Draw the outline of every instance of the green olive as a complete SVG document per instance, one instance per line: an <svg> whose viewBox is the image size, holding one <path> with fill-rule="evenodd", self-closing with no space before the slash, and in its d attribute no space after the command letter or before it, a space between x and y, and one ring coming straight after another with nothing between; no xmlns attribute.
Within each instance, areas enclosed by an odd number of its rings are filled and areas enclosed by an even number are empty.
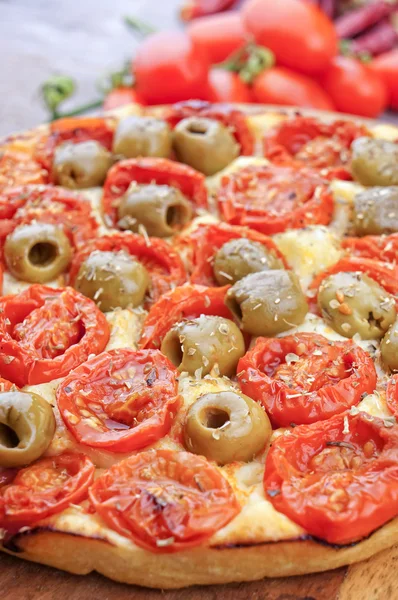
<svg viewBox="0 0 398 600"><path fill-rule="evenodd" d="M239 146L229 129L216 120L206 118L190 117L179 122L175 128L174 133L174 149L178 159L208 176L213 175L227 166L239 155Z"/></svg>
<svg viewBox="0 0 398 600"><path fill-rule="evenodd" d="M282 261L277 258L273 253L260 243L243 238L237 238L226 242L215 254L213 270L215 278L220 285L233 284L247 275L253 273L273 269L279 269L283 268Z"/></svg>
<svg viewBox="0 0 398 600"><path fill-rule="evenodd" d="M355 234L359 236L388 234L398 231L398 186L392 186L388 187L376 187L370 188L356 195L354 202L353 225L355 229Z"/></svg>
<svg viewBox="0 0 398 600"><path fill-rule="evenodd" d="M398 319L390 327L387 331L381 342L380 347L380 351L382 360L385 366L394 371L398 371Z"/></svg>
<svg viewBox="0 0 398 600"><path fill-rule="evenodd" d="M222 465L236 461L249 461L264 448L271 436L272 430L268 417L263 409L259 404L240 392L231 390L205 394L193 403L188 411L184 427L184 438L186 448L193 453L202 455Z"/></svg>
<svg viewBox="0 0 398 600"><path fill-rule="evenodd" d="M18 226L7 236L4 247L5 262L12 275L21 280L33 283L44 283L56 278L65 271L72 257L72 250L68 239L61 227L53 224L36 222Z"/></svg>
<svg viewBox="0 0 398 600"><path fill-rule="evenodd" d="M74 144L66 142L57 147L54 154L53 165L53 176L57 184L70 189L79 189L100 186L104 183L107 173L113 162L110 154L102 145L95 141L87 141Z"/></svg>
<svg viewBox="0 0 398 600"><path fill-rule="evenodd" d="M207 374L217 365L220 375L231 376L235 374L238 361L245 352L245 346L242 334L236 325L231 321L222 317L202 315L198 318L181 322L175 325L164 337L161 347L161 352L167 356L180 372L185 371L192 375L200 368L202 377Z"/></svg>
<svg viewBox="0 0 398 600"><path fill-rule="evenodd" d="M366 137L362 137L355 140L352 144L353 155L352 158L352 171L355 178L362 184L368 186L389 186L398 185L398 144L381 139L377 139Z"/></svg>
<svg viewBox="0 0 398 600"><path fill-rule="evenodd" d="M297 276L291 271L277 269L250 274L234 284L227 292L225 303L241 324L242 330L254 336L266 336L271 337L302 323L308 311L307 301L302 291Z"/></svg>
<svg viewBox="0 0 398 600"><path fill-rule="evenodd" d="M118 228L138 232L141 224L150 236L163 237L171 236L181 229L192 217L192 205L179 190L167 185L142 185L132 184L122 199L118 208Z"/></svg>
<svg viewBox="0 0 398 600"><path fill-rule="evenodd" d="M151 117L144 117L130 116L120 121L117 127L114 138L113 147L113 153L117 155L121 155L126 158L133 158L141 156L160 157L166 158L170 156L172 148L172 137L170 129L168 125L165 121Z"/></svg>
<svg viewBox="0 0 398 600"><path fill-rule="evenodd" d="M150 277L144 266L124 251L115 252L107 251L93 251L81 265L74 286L78 291L95 301L100 309L105 313L117 307L125 308L129 306L135 307L143 303L144 298L150 284Z"/></svg>
<svg viewBox="0 0 398 600"><path fill-rule="evenodd" d="M340 272L327 277L320 286L318 294L318 304L324 317L335 331L344 336L350 338L357 334L363 339L380 339L396 318L395 299L383 289L378 283L362 272Z"/></svg>
<svg viewBox="0 0 398 600"><path fill-rule="evenodd" d="M19 467L30 464L41 456L50 444L55 431L55 419L51 405L40 396L31 392L10 391L0 393L0 467Z"/></svg>

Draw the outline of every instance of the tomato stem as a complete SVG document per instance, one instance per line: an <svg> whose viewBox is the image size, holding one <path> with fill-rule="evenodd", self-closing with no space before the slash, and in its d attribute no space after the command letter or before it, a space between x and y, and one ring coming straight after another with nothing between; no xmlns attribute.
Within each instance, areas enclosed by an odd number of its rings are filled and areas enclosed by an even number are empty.
<svg viewBox="0 0 398 600"><path fill-rule="evenodd" d="M271 68L275 63L275 57L271 50L263 46L259 46L250 41L246 45L239 49L223 62L215 65L215 67L231 71L238 73L241 79L248 84L252 83L256 76L260 74L263 70Z"/></svg>
<svg viewBox="0 0 398 600"><path fill-rule="evenodd" d="M94 109L101 107L103 103L103 99L99 99L79 106L75 108L70 111L60 113L56 110L52 111L51 115L50 120L51 121L62 118L76 116Z"/></svg>
<svg viewBox="0 0 398 600"><path fill-rule="evenodd" d="M124 21L127 26L136 33L137 33L143 37L145 37L157 31L155 27L141 20L131 16L127 15L124 17Z"/></svg>

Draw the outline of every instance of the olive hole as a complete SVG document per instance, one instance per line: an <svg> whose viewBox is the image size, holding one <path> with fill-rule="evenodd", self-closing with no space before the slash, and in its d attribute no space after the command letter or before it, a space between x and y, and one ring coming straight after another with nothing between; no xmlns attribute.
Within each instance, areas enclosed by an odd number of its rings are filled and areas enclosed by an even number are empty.
<svg viewBox="0 0 398 600"><path fill-rule="evenodd" d="M198 122L197 123L193 122L194 123L190 123L187 129L188 131L189 132L194 134L203 135L207 133L207 127L205 124Z"/></svg>
<svg viewBox="0 0 398 600"><path fill-rule="evenodd" d="M167 208L166 215L166 222L168 226L173 227L177 226L183 223L184 219L184 210L178 205L172 205Z"/></svg>
<svg viewBox="0 0 398 600"><path fill-rule="evenodd" d="M367 321L368 319L369 324L371 327L375 327L381 329L381 326L382 318L375 318L373 312L369 312Z"/></svg>
<svg viewBox="0 0 398 600"><path fill-rule="evenodd" d="M243 321L243 315L240 304L233 298L232 298L228 300L228 306L231 311L236 317L239 321Z"/></svg>
<svg viewBox="0 0 398 600"><path fill-rule="evenodd" d="M18 437L13 429L4 424L0 423L0 445L7 448L14 448L18 446L20 441Z"/></svg>
<svg viewBox="0 0 398 600"><path fill-rule="evenodd" d="M174 366L179 367L183 360L183 352L181 348L181 344L178 335L171 335L167 341L168 341L166 354L167 356Z"/></svg>
<svg viewBox="0 0 398 600"><path fill-rule="evenodd" d="M203 425L207 428L214 429L218 429L224 426L230 420L230 416L225 410L214 408L210 408L212 409L207 410L203 416Z"/></svg>
<svg viewBox="0 0 398 600"><path fill-rule="evenodd" d="M29 251L28 259L34 266L45 267L49 265L54 262L58 255L58 250L57 246L49 242L39 242L34 244Z"/></svg>

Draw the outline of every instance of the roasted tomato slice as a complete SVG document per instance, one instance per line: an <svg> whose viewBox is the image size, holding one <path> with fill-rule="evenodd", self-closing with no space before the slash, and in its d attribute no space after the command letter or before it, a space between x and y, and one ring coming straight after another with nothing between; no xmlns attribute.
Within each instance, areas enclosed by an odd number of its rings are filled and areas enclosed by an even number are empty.
<svg viewBox="0 0 398 600"><path fill-rule="evenodd" d="M47 182L47 173L40 164L33 159L29 153L8 149L3 150L5 151L0 150L0 192L15 185L30 184L38 184Z"/></svg>
<svg viewBox="0 0 398 600"><path fill-rule="evenodd" d="M295 424L311 423L325 419L342 412L359 402L362 394L372 392L376 384L376 371L371 357L353 342L332 342L320 335L304 333L299 333L282 338L258 338L255 346L240 359L238 366L238 379L243 392L262 404L275 427L283 427Z"/></svg>
<svg viewBox="0 0 398 600"><path fill-rule="evenodd" d="M121 534L132 539L139 546L154 552L173 552L198 545L207 539L239 513L240 507L231 487L220 471L203 457L184 452L162 449L139 453L117 464L107 471L92 485L89 493L92 504L107 524Z"/></svg>
<svg viewBox="0 0 398 600"><path fill-rule="evenodd" d="M41 223L50 223L62 227L72 244L75 248L96 236L98 226L92 213L90 203L81 195L63 188L46 185L27 185L12 188L0 194L0 220L4 220L0 225L0 239L4 239L17 225L29 223L35 220Z"/></svg>
<svg viewBox="0 0 398 600"><path fill-rule="evenodd" d="M398 257L398 233L394 233L389 235L370 235L359 238L355 237L348 237L342 240L342 247L350 252L352 255L364 258L369 258L388 263L389 262L397 263Z"/></svg>
<svg viewBox="0 0 398 600"><path fill-rule="evenodd" d="M35 284L26 290L14 296L6 296L0 299L0 374L19 386L39 384L64 376L87 359L90 354L97 354L104 350L109 338L109 326L107 320L92 301L71 288L56 289Z"/></svg>
<svg viewBox="0 0 398 600"><path fill-rule="evenodd" d="M95 250L118 252L122 250L133 256L146 267L151 277L150 303L157 301L162 294L185 282L187 278L185 268L180 257L168 243L158 238L150 238L146 239L140 235L131 233L121 233L113 235L101 237L89 243L76 254L72 262L69 275L71 286L75 283L82 262Z"/></svg>
<svg viewBox="0 0 398 600"><path fill-rule="evenodd" d="M43 136L36 149L35 158L49 174L50 179L51 177L52 164L55 149L61 144L65 142L78 143L90 140L97 141L108 150L112 149L113 138L116 121L111 117L89 117L83 118L79 117L77 118L65 118L52 122L50 126L50 134Z"/></svg>
<svg viewBox="0 0 398 600"><path fill-rule="evenodd" d="M322 224L327 225L331 220L333 209L333 197L327 181L315 170L307 169L297 169L272 165L268 166L250 166L230 175L224 177L218 193L218 203L222 217L231 224L248 226L265 234L272 234L284 231L289 228L301 228L311 224Z"/></svg>
<svg viewBox="0 0 398 600"><path fill-rule="evenodd" d="M309 301L311 308L314 312L318 312L317 305L317 297L319 288L323 280L333 274L341 272L363 272L373 279L389 293L396 296L398 295L398 267L394 264L386 263L368 258L352 257L344 257L335 264L317 275L311 283L308 290Z"/></svg>
<svg viewBox="0 0 398 600"><path fill-rule="evenodd" d="M165 356L156 350L147 350L135 351L128 349L118 349L102 353L82 364L63 380L57 391L57 400L59 409L65 424L78 441L89 446L102 448L115 452L129 452L148 446L168 433L179 406L177 371Z"/></svg>
<svg viewBox="0 0 398 600"><path fill-rule="evenodd" d="M316 119L309 117L298 116L293 119L286 120L268 132L263 140L264 154L272 163L300 168L305 167L310 167L321 170L321 174L327 178L352 179L350 167L351 159L351 144L356 138L369 135L369 132L365 126L356 124L350 121L339 120L332 123L323 123Z"/></svg>
<svg viewBox="0 0 398 600"><path fill-rule="evenodd" d="M214 257L217 251L227 242L233 239L245 238L251 241L260 243L287 267L286 261L282 254L278 249L272 239L256 231L243 227L235 226L231 226L225 223L220 224L200 225L194 232L190 233L186 240L182 239L182 244L188 248L188 252L192 266L192 271L190 279L192 283L209 286L217 286L218 284L214 276L213 267Z"/></svg>
<svg viewBox="0 0 398 600"><path fill-rule="evenodd" d="M169 123L173 127L183 119L195 116L218 120L224 125L231 129L237 141L240 145L242 155L252 155L254 151L255 140L248 123L247 115L233 104L212 104L208 102L199 100L192 100L177 103L171 106L165 114L165 118Z"/></svg>
<svg viewBox="0 0 398 600"><path fill-rule="evenodd" d="M165 294L153 305L144 322L143 330L140 342L140 348L159 348L164 336L174 324L184 319L196 318L201 315L216 315L227 318L232 319L231 313L224 303L225 294L229 286L224 286L218 288L187 284L176 288Z"/></svg>
<svg viewBox="0 0 398 600"><path fill-rule="evenodd" d="M30 525L35 522L66 509L72 503L79 503L87 497L88 489L93 480L95 467L86 455L66 453L55 457L41 459L29 466L17 472L13 481L6 480L3 485L0 478L0 526L10 532L17 531L20 527Z"/></svg>
<svg viewBox="0 0 398 600"><path fill-rule="evenodd" d="M277 438L272 445L267 457L264 479L265 494L275 508L306 529L310 534L334 544L346 544L358 541L397 515L398 497L398 426L361 412L352 416L349 412L319 423L300 426Z"/></svg>
<svg viewBox="0 0 398 600"><path fill-rule="evenodd" d="M398 375L396 374L390 378L387 385L386 394L386 400L388 407L395 417L398 417Z"/></svg>
<svg viewBox="0 0 398 600"><path fill-rule="evenodd" d="M0 377L0 393L2 392L6 392L12 389L16 389L15 384L14 384L6 379Z"/></svg>

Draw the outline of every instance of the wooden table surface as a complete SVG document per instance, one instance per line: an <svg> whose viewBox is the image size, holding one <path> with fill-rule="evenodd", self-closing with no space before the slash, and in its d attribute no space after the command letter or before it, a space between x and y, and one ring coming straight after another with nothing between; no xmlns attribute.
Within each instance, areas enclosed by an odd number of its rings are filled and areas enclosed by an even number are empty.
<svg viewBox="0 0 398 600"><path fill-rule="evenodd" d="M96 98L96 82L99 76L108 70L117 70L134 51L137 41L124 25L122 19L123 15L130 14L152 23L159 28L174 28L178 26L176 10L181 0L0 0L0 129L0 136L36 125L47 118L37 91L41 82L54 73L68 74L76 78L79 93L69 106ZM161 592L126 586L112 582L96 574L83 577L74 576L49 568L29 563L0 554L0 592L2 600L78 600L98 597L102 600L144 599L149 600L228 600L398 600L398 547L361 564L331 572L307 576L234 585Z"/></svg>

